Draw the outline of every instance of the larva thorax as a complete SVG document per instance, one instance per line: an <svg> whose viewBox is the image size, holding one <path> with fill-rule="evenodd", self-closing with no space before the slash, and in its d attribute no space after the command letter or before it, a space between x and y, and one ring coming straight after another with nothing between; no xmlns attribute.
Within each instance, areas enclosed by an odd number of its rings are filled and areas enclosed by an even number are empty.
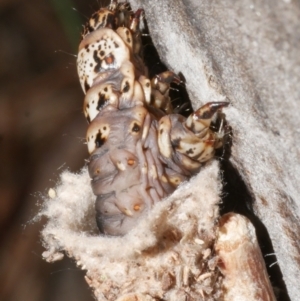
<svg viewBox="0 0 300 301"><path fill-rule="evenodd" d="M222 146L222 128L218 134L210 129L210 124L217 111L228 104L224 102L209 103L199 109L187 119L179 114L172 114L172 107L169 92L171 82L181 83L180 78L172 72L166 71L150 80L141 55L142 49L140 24L144 14L141 8L135 13L130 10L129 4L113 1L110 5L93 14L85 27L79 49L77 64L81 86L86 95L84 101L84 113L89 123L87 134L87 144L90 155L89 169L93 191L97 198L96 202L97 222L100 232L111 235L123 235L135 226L139 218L150 210L152 206L174 191L177 186L199 170L202 164L213 157L215 148Z"/></svg>

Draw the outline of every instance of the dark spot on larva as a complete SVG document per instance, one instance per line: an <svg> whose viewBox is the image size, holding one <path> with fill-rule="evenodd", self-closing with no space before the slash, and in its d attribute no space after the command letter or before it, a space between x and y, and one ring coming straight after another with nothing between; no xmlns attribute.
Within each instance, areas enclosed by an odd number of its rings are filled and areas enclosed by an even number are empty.
<svg viewBox="0 0 300 301"><path fill-rule="evenodd" d="M87 104L87 108L91 107L89 105L89 104Z"/></svg>
<svg viewBox="0 0 300 301"><path fill-rule="evenodd" d="M93 27L89 25L87 25L87 30L85 31L90 32L94 31L94 27Z"/></svg>
<svg viewBox="0 0 300 301"><path fill-rule="evenodd" d="M94 64L90 63L90 67L94 66L92 65Z"/></svg>
<svg viewBox="0 0 300 301"><path fill-rule="evenodd" d="M194 160L198 160L203 154L205 150L204 148L199 154L193 157Z"/></svg>
<svg viewBox="0 0 300 301"><path fill-rule="evenodd" d="M150 83L148 81L146 84L147 89L150 85Z"/></svg>
<svg viewBox="0 0 300 301"><path fill-rule="evenodd" d="M85 80L84 83L84 87L85 91L89 91L87 90L91 87L90 86L87 82L87 80Z"/></svg>
<svg viewBox="0 0 300 301"><path fill-rule="evenodd" d="M160 134L164 133L163 132L163 129L160 129Z"/></svg>
<svg viewBox="0 0 300 301"><path fill-rule="evenodd" d="M194 152L191 148L185 152L187 153L186 154L190 155L188 154L194 154Z"/></svg>
<svg viewBox="0 0 300 301"><path fill-rule="evenodd" d="M107 86L106 88L105 86L104 91L107 92L108 90Z"/></svg>
<svg viewBox="0 0 300 301"><path fill-rule="evenodd" d="M203 119L207 119L211 118L212 115L210 111L206 111L202 114L201 114L200 118Z"/></svg>
<svg viewBox="0 0 300 301"><path fill-rule="evenodd" d="M93 58L96 64L94 68L94 72L98 73L100 71L101 67L101 61L99 57L98 58L97 50L94 50L93 54Z"/></svg>
<svg viewBox="0 0 300 301"><path fill-rule="evenodd" d="M131 39L129 38L127 38L127 42L130 43L131 43Z"/></svg>
<svg viewBox="0 0 300 301"><path fill-rule="evenodd" d="M173 148L178 148L180 145L181 138L179 137L180 138L173 139L171 142L171 144Z"/></svg>
<svg viewBox="0 0 300 301"><path fill-rule="evenodd" d="M102 49L102 51L100 51L100 55L102 58L105 54L105 53Z"/></svg>
<svg viewBox="0 0 300 301"><path fill-rule="evenodd" d="M128 82L127 80L125 83L125 85L123 89L123 93L125 93L129 91L130 87L129 83Z"/></svg>
<svg viewBox="0 0 300 301"><path fill-rule="evenodd" d="M104 125L103 130L106 130L108 128L105 126Z"/></svg>
<svg viewBox="0 0 300 301"><path fill-rule="evenodd" d="M119 47L118 43L114 42L114 44L115 48L119 48Z"/></svg>
<svg viewBox="0 0 300 301"><path fill-rule="evenodd" d="M95 141L96 148L100 148L105 142L106 140L103 136L102 138L102 134L100 130L99 131L96 136Z"/></svg>
<svg viewBox="0 0 300 301"><path fill-rule="evenodd" d="M132 131L135 132L139 132L140 130L140 126L136 123L135 122L132 128Z"/></svg>
<svg viewBox="0 0 300 301"><path fill-rule="evenodd" d="M98 95L99 97L98 96L98 101L96 109L99 111L100 111L102 107L106 104L107 100L105 97L105 95L100 92Z"/></svg>
<svg viewBox="0 0 300 301"><path fill-rule="evenodd" d="M125 32L126 35L129 35L129 31L127 29Z"/></svg>

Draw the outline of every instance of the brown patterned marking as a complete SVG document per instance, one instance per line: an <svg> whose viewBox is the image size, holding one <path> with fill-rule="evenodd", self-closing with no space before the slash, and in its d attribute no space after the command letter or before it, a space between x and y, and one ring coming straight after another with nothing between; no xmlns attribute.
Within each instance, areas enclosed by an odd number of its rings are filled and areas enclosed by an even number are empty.
<svg viewBox="0 0 300 301"><path fill-rule="evenodd" d="M93 58L96 64L94 68L94 72L98 73L101 68L101 61L99 57L98 56L97 50L94 50L93 54Z"/></svg>
<svg viewBox="0 0 300 301"><path fill-rule="evenodd" d="M95 144L97 148L99 148L105 143L106 139L107 138L102 137L102 134L100 130L99 131L97 135L96 134Z"/></svg>
<svg viewBox="0 0 300 301"><path fill-rule="evenodd" d="M102 94L101 91L98 95L98 97L97 110L100 111L102 107L106 104L107 100L105 97L105 94Z"/></svg>
<svg viewBox="0 0 300 301"><path fill-rule="evenodd" d="M190 155L188 154L194 154L194 152L192 148L190 148L190 149L186 151L186 154Z"/></svg>

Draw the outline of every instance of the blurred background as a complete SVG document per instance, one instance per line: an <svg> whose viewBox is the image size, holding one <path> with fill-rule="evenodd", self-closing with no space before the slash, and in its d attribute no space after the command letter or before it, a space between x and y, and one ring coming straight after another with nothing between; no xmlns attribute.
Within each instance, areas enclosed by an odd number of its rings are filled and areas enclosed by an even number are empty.
<svg viewBox="0 0 300 301"><path fill-rule="evenodd" d="M29 223L37 212L44 196L48 193L49 188L54 187L60 173L67 168L74 172L79 171L88 156L84 142L87 125L82 112L83 96L79 83L76 70L76 57L82 26L90 14L100 7L97 1L69 0L0 0L0 161L0 244L0 301L15 301L94 300L92 294L84 280L84 272L80 271L71 260L67 259L51 264L44 262L41 256L43 249L40 241L39 232L43 225L43 220L39 223ZM101 7L105 3L101 0Z"/></svg>

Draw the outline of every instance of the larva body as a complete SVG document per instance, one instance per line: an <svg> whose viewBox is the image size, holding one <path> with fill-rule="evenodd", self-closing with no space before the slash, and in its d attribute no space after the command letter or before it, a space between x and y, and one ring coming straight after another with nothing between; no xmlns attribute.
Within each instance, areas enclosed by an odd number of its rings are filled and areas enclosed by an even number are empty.
<svg viewBox="0 0 300 301"><path fill-rule="evenodd" d="M86 94L84 102L84 113L89 123L87 134L87 144L90 155L89 170L93 191L96 196L96 218L100 232L109 235L124 235L136 225L138 219L150 210L152 206L174 191L180 183L199 171L202 164L213 157L215 149L222 146L223 136L222 128L216 133L210 129L210 125L218 110L229 104L225 102L215 102L206 104L187 118L177 114L172 114L172 107L168 92L171 81L179 82L178 77L171 72L165 72L150 80L141 55L140 21L143 16L142 9L134 13L129 9L128 3L120 3L113 1L109 6L96 12L87 23L79 49L77 64L81 86Z"/></svg>

